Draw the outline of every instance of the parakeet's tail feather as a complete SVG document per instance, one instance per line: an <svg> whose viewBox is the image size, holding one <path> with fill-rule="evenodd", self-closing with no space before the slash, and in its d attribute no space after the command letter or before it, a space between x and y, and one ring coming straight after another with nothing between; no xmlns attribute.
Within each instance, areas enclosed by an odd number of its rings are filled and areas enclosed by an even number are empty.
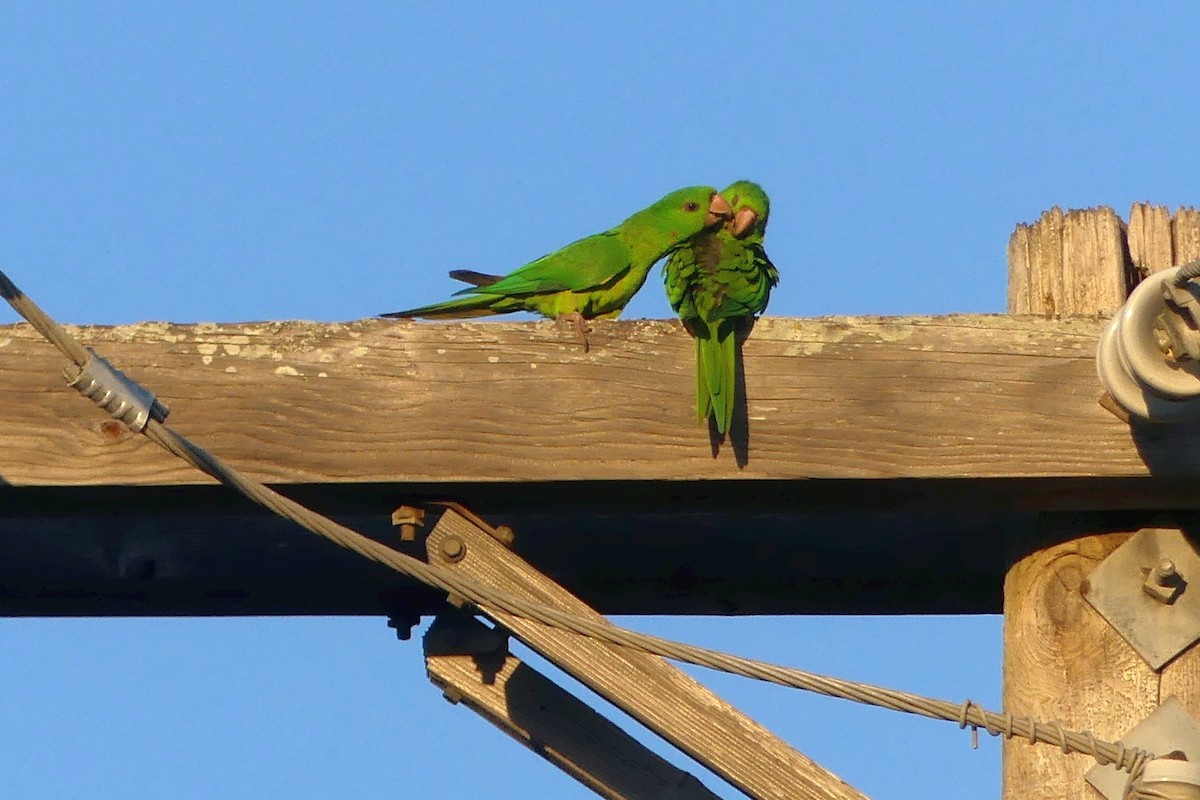
<svg viewBox="0 0 1200 800"><path fill-rule="evenodd" d="M451 270L448 274L450 278L470 284L476 287L482 287L489 286L499 281L503 276L495 275L469 270Z"/></svg>
<svg viewBox="0 0 1200 800"><path fill-rule="evenodd" d="M705 425L712 410L712 405L708 390L708 385L706 380L701 341L700 337L694 337L695 360L696 420L698 425Z"/></svg>
<svg viewBox="0 0 1200 800"><path fill-rule="evenodd" d="M491 315L504 312L495 308L498 298L494 296L482 295L469 296L407 310L381 314L381 317L398 318L453 319L468 318Z"/></svg>
<svg viewBox="0 0 1200 800"><path fill-rule="evenodd" d="M703 377L697 379L697 403L698 413L702 405L713 414L718 433L724 435L729 429L733 414L736 379L736 340L734 320L724 319L707 327L697 339L697 373Z"/></svg>

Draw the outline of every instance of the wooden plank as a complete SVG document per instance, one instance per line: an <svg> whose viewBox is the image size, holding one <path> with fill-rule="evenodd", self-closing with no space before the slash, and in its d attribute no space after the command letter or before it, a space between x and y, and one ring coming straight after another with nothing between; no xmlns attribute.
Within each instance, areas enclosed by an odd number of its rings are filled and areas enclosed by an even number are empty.
<svg viewBox="0 0 1200 800"><path fill-rule="evenodd" d="M1001 607L1004 543L1033 524L1030 512L983 510L1013 504L1012 496L996 495L968 480L917 486L878 481L869 493L852 483L813 481L751 483L698 481L665 483L595 482L422 485L326 485L285 487L288 495L384 542L406 548L389 516L395 506L453 496L494 523L510 525L518 534L514 548L527 561L605 614L926 613L997 613ZM394 573L338 548L216 486L168 487L0 488L0 615L377 614L386 612L393 590L408 585ZM1088 502L1057 482L1040 490L1050 503ZM442 597L424 590L410 599L430 614L441 606ZM830 589L829 564L839 564L836 590ZM430 505L426 531L442 511ZM638 542L638 558L629 558L629 542Z"/></svg>
<svg viewBox="0 0 1200 800"><path fill-rule="evenodd" d="M714 456L707 430L694 424L690 340L676 321L597 322L590 354L552 323L429 324L370 320L343 324L283 323L177 326L158 323L77 331L174 407L171 423L209 449L261 480L285 483L642 480L1123 477L1200 477L1200 427L1175 426L1168 437L1131 430L1095 404L1100 388L1092 360L1101 320L991 316L895 318L763 319L744 347L749 425L741 467L734 447L720 446ZM16 486L192 484L208 480L142 438L128 434L59 381L62 359L26 326L0 327L0 480Z"/></svg>
<svg viewBox="0 0 1200 800"><path fill-rule="evenodd" d="M665 660L606 645L486 608L487 614L537 652L753 798L801 798L805 800L862 799L863 795L792 748ZM446 511L426 543L431 559L463 572L474 579L515 594L598 619L604 618L453 511ZM466 545L465 556L454 562L441 557L442 543L453 535Z"/></svg>
<svg viewBox="0 0 1200 800"><path fill-rule="evenodd" d="M1066 728L1090 731L1105 739L1117 740L1152 711L1158 704L1158 677L1086 601L1080 591L1089 573L1130 535L1126 532L1078 538L1038 550L1015 563L1005 581L1004 633L1005 647L1003 703L1008 712L1044 720L1057 720ZM1053 747L1033 746L1021 739L1004 741L1003 798L1017 800L1095 800L1096 794L1082 776L1095 762L1079 756L1069 757Z"/></svg>
<svg viewBox="0 0 1200 800"><path fill-rule="evenodd" d="M1134 203L1131 208L1127 234L1130 259L1139 276L1143 277L1175 265L1174 254L1172 218L1167 206L1145 203Z"/></svg>
<svg viewBox="0 0 1200 800"><path fill-rule="evenodd" d="M485 632L491 630L468 617L447 630L440 615L425 636L425 663L430 679L453 703L461 703L604 798L615 800L717 800L717 796L686 771L679 769L650 750L566 690L507 652L479 654L456 649L467 624Z"/></svg>

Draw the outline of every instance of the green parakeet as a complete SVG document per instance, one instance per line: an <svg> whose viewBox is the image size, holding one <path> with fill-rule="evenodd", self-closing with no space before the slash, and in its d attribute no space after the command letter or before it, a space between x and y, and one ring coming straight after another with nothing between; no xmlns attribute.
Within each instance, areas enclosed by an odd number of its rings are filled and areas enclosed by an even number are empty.
<svg viewBox="0 0 1200 800"><path fill-rule="evenodd" d="M769 211L769 199L758 183L739 181L720 192L734 212L726 224L704 232L674 251L664 266L663 274L669 301L695 339L697 421L702 425L712 413L718 433L726 434L732 419L735 398L737 366L736 330L741 321L765 311L771 290L778 282L778 272L765 253L763 242Z"/></svg>
<svg viewBox="0 0 1200 800"><path fill-rule="evenodd" d="M647 208L637 212L615 228L579 240L527 264L502 277L464 270L450 272L452 277L473 284L448 301L381 315L386 317L463 318L530 310L551 318L572 320L587 346L584 319L615 318L644 283L652 265L707 228L718 225L732 216L728 203L711 187L697 186L674 191Z"/></svg>

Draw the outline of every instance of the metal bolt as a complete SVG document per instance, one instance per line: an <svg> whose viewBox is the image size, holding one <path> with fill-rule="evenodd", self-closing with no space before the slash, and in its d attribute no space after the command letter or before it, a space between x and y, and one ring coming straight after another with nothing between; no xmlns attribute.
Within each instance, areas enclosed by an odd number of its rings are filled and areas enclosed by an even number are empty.
<svg viewBox="0 0 1200 800"><path fill-rule="evenodd" d="M408 542L415 541L418 528L422 526L426 512L421 508L405 505L401 505L392 512L391 521L393 525L399 527L401 541Z"/></svg>
<svg viewBox="0 0 1200 800"><path fill-rule="evenodd" d="M1143 591L1162 604L1172 604L1186 588L1186 582L1171 559L1164 558L1148 570L1143 585Z"/></svg>
<svg viewBox="0 0 1200 800"><path fill-rule="evenodd" d="M499 525L494 528L494 537L502 544L506 546L511 546L515 539L515 534L512 528L506 525Z"/></svg>
<svg viewBox="0 0 1200 800"><path fill-rule="evenodd" d="M456 536L448 536L441 542L441 552L444 558L451 562L456 562L465 557L467 548L465 542Z"/></svg>
<svg viewBox="0 0 1200 800"><path fill-rule="evenodd" d="M1158 564L1154 570L1154 581L1160 586L1166 586L1170 585L1178 574L1174 562L1169 559L1162 559Z"/></svg>
<svg viewBox="0 0 1200 800"><path fill-rule="evenodd" d="M398 640L405 641L411 639L413 627L420 623L420 616L412 612L407 611L389 617L387 625L394 630Z"/></svg>
<svg viewBox="0 0 1200 800"><path fill-rule="evenodd" d="M1161 326L1162 323L1160 319L1159 325L1156 325L1152 332L1157 348L1164 356L1170 357L1174 357L1172 340L1169 334Z"/></svg>

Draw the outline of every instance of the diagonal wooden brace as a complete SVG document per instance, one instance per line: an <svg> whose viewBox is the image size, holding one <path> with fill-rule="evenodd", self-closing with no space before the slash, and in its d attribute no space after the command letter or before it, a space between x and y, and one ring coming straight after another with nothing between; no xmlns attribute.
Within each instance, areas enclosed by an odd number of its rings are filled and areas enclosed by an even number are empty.
<svg viewBox="0 0 1200 800"><path fill-rule="evenodd" d="M507 652L505 637L464 613L449 609L438 616L423 639L427 674L451 702L462 703L600 795L611 800L718 800L716 796L691 775L661 758L563 688Z"/></svg>
<svg viewBox="0 0 1200 800"><path fill-rule="evenodd" d="M484 613L521 641L752 798L763 800L866 800L865 796L796 750L662 658L639 653L521 619L495 609L483 608ZM604 619L596 612L498 542L484 530L453 510L446 510L426 542L430 561L462 572L477 581L583 616Z"/></svg>

